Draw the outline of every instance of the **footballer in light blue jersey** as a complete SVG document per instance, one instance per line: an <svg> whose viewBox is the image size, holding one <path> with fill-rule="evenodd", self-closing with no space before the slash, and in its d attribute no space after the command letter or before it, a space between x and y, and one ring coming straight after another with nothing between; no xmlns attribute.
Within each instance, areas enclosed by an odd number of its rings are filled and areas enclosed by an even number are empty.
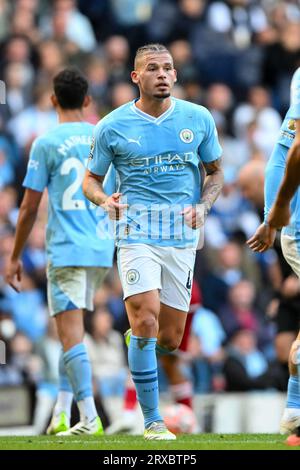
<svg viewBox="0 0 300 470"><path fill-rule="evenodd" d="M39 138L33 143L28 164L27 173L23 185L27 188L42 192L47 186L49 196L48 203L47 246L48 259L54 267L71 266L94 266L111 267L114 248L113 240L105 237L99 238L97 228L99 222L103 224L102 208L98 208L84 197L81 186L91 143L94 126L88 123L80 122L68 122L59 124L56 128ZM106 189L108 193L113 192L114 176L108 177Z"/></svg>
<svg viewBox="0 0 300 470"><path fill-rule="evenodd" d="M97 207L92 205L83 195L82 186L86 163L92 139L93 126L84 121L83 109L90 103L87 79L77 69L71 68L60 71L53 79L54 92L50 98L58 116L58 126L33 142L24 183L26 189L19 213L13 250L6 272L6 281L18 291L22 275L21 255L25 244L36 218L43 191L48 188L48 217L46 246L48 255L47 277L48 283L48 304L50 314L54 316L62 348L59 361L59 388L56 402L47 434L80 434L99 435L103 433L103 428L94 403L91 366L83 339L84 335L84 310L93 310L93 300L96 289L100 286L112 262L114 247L111 237L105 237L105 220ZM80 422L70 429L70 416L73 396L77 403L80 415ZM116 183L113 173L111 179L112 187ZM106 191L113 192L115 188L107 186Z"/></svg>
<svg viewBox="0 0 300 470"><path fill-rule="evenodd" d="M112 219L117 219L118 265L131 332L128 350L128 359L130 369L144 417L145 430L144 437L150 440L173 440L177 438L166 428L159 410L157 363L156 354L167 354L177 348L181 342L190 301L196 250L200 229L208 212L222 189L223 175L220 163L221 151L214 122L208 110L200 106L171 97L171 90L177 78L171 54L162 44L148 44L138 49L131 78L139 88L140 98L111 112L97 125L88 167L83 184L84 193L90 200L106 209ZM108 196L102 188L103 178L111 164L115 167L119 187L118 192ZM200 181L202 164L206 171L205 182Z"/></svg>
<svg viewBox="0 0 300 470"><path fill-rule="evenodd" d="M280 228L285 225L281 232L281 244L283 255L299 279L300 277L300 201L299 174L292 174L299 171L299 153L300 91L300 68L298 68L293 76L291 84L291 96L290 107L285 117L280 131L280 135L266 168L265 189L265 222L259 227L254 235L248 242L253 251L264 252L272 245L276 234L276 228ZM290 374L288 385L286 405L280 425L280 433L285 434L292 434L286 441L289 446L300 446L299 432L300 426L300 352L299 345L300 331L296 339L299 318L294 311L287 313L286 325L290 325L287 331L281 331L280 343L282 350L290 351L288 361ZM299 288L296 283L296 290L293 297L299 294ZM291 184L293 189L289 188Z"/></svg>
<svg viewBox="0 0 300 470"><path fill-rule="evenodd" d="M184 222L182 211L184 207L199 203L201 199L201 188L202 184L199 166L202 162L208 163L219 159L222 152L218 141L216 128L212 116L206 108L183 100L173 98L168 110L157 118L145 113L138 108L135 101L124 105L114 111L100 121L95 130L93 151L89 160L88 169L96 175L105 175L111 162L116 170L119 182L119 190L129 206L127 213L120 221L116 231L119 243L143 243L155 245L180 247L197 245L198 230L190 229Z"/></svg>
<svg viewBox="0 0 300 470"><path fill-rule="evenodd" d="M287 154L295 139L296 125L296 120L300 119L300 67L294 73L291 84L291 98L290 107L284 119L282 124L278 141L270 158L266 170L265 195L265 220L267 220L271 208L276 196L285 171ZM291 235L300 230L300 190L298 189L293 198L290 205L291 213L290 225L284 228L283 232Z"/></svg>

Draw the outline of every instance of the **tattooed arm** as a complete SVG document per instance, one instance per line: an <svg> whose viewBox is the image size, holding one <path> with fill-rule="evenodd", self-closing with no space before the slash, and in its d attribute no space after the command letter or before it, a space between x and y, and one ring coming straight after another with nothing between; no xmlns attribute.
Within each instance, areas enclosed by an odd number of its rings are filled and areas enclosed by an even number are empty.
<svg viewBox="0 0 300 470"><path fill-rule="evenodd" d="M111 219L116 220L121 219L123 210L129 206L126 204L122 204L118 201L120 201L121 193L113 193L110 197L105 193L103 189L103 185L104 176L99 176L93 173L86 169L86 171L82 186L84 195L92 202L97 205L103 207L103 209L107 211Z"/></svg>
<svg viewBox="0 0 300 470"><path fill-rule="evenodd" d="M219 195L222 189L223 185L223 172L221 166L221 159L220 159L207 163L203 163L205 170L206 174L203 187L202 194L202 198L200 203L195 207L191 206L184 209L182 213L184 215L185 221L187 225L194 229L199 228L205 223L205 219L211 208L213 204Z"/></svg>
<svg viewBox="0 0 300 470"><path fill-rule="evenodd" d="M224 178L223 173L221 166L221 159L213 161L209 163L204 163L204 167L206 172L206 176L204 182L201 202L204 203L205 209L205 214L207 214L218 197L221 192L223 185Z"/></svg>

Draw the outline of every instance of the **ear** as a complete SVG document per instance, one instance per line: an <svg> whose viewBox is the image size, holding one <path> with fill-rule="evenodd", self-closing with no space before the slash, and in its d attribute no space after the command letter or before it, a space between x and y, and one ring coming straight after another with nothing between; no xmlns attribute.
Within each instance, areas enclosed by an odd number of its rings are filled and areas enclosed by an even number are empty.
<svg viewBox="0 0 300 470"><path fill-rule="evenodd" d="M132 71L131 74L131 79L133 83L138 85L139 83L139 72L135 71Z"/></svg>
<svg viewBox="0 0 300 470"><path fill-rule="evenodd" d="M57 98L54 93L52 95L51 93L50 99L52 104L54 108L57 108L58 106L58 102Z"/></svg>
<svg viewBox="0 0 300 470"><path fill-rule="evenodd" d="M174 83L178 82L177 81L177 71L178 70L174 69L174 76L175 74Z"/></svg>
<svg viewBox="0 0 300 470"><path fill-rule="evenodd" d="M89 106L92 101L92 99L91 95L86 95L83 102L83 108L85 108Z"/></svg>

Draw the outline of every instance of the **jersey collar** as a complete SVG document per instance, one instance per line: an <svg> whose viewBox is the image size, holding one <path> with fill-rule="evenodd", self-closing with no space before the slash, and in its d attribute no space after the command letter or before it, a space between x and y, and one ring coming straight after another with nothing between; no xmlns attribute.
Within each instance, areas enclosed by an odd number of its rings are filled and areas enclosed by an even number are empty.
<svg viewBox="0 0 300 470"><path fill-rule="evenodd" d="M157 117L157 118L146 113L141 110L137 107L135 103L137 102L138 98L133 101L131 105L131 108L133 111L135 113L140 117L149 122L151 122L157 125L160 125L167 117L171 115L175 107L175 100L172 96L171 99L171 105L164 113Z"/></svg>

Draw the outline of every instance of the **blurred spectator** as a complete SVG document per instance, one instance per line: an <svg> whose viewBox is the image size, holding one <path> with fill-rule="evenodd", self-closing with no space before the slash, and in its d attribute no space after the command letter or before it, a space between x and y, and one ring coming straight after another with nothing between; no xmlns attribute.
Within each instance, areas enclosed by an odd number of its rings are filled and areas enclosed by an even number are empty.
<svg viewBox="0 0 300 470"><path fill-rule="evenodd" d="M111 95L111 108L114 109L130 101L133 101L137 96L136 90L133 86L133 85L127 82L120 82L113 85Z"/></svg>
<svg viewBox="0 0 300 470"><path fill-rule="evenodd" d="M123 299L123 292L121 283L119 278L118 271L115 265L106 278L106 284L110 287L110 292L109 297L107 302L107 306L113 317L114 321L114 328L119 331L123 333L127 330L129 326L127 316Z"/></svg>
<svg viewBox="0 0 300 470"><path fill-rule="evenodd" d="M11 287L5 285L3 292L5 296L3 299L0 299L0 307L8 312L10 312L18 330L26 335L34 342L41 338L45 333L47 325L47 313L45 308L43 295L41 293L37 288L32 278L28 276L28 274L24 273L20 293L15 292Z"/></svg>
<svg viewBox="0 0 300 470"><path fill-rule="evenodd" d="M117 82L122 81L130 81L130 70L133 68L133 64L129 64L129 52L130 54L129 44L127 38L122 36L117 35L113 35L105 42L104 47L106 58L107 65L110 78L110 84L112 85Z"/></svg>
<svg viewBox="0 0 300 470"><path fill-rule="evenodd" d="M241 195L236 183L237 175L237 168L229 166L224 168L224 183L221 194L215 203L208 217L204 228L205 232L205 237L206 243L212 247L217 248L223 245L237 233L242 232L246 238L249 238L259 224L259 220L249 204Z"/></svg>
<svg viewBox="0 0 300 470"><path fill-rule="evenodd" d="M239 139L246 140L250 137L249 132L249 127L251 123L255 123L255 127L249 145L253 150L257 149L261 151L267 161L269 157L277 139L281 124L281 118L278 112L271 107L269 92L263 87L258 86L250 88L247 103L240 104L234 111L233 121L235 134Z"/></svg>
<svg viewBox="0 0 300 470"><path fill-rule="evenodd" d="M219 391L223 389L224 385L222 374L222 367L224 356L222 344L226 340L226 335L219 319L215 313L203 307L199 307L196 311L193 317L192 324L192 333L189 340L188 351L193 360L192 364L195 392L202 393L207 393L212 390Z"/></svg>
<svg viewBox="0 0 300 470"><path fill-rule="evenodd" d="M281 391L285 390L285 381L280 369L276 363L268 364L262 352L257 349L255 334L251 329L243 328L232 332L232 336L226 350L227 356L224 365L224 372L226 384L226 390L232 392L243 392L257 390L276 389Z"/></svg>
<svg viewBox="0 0 300 470"><path fill-rule="evenodd" d="M255 288L253 284L247 280L241 280L230 288L228 294L228 302L226 306L221 307L218 313L227 336L231 336L236 329L245 329L253 331L258 342L259 346L266 356L274 359L275 353L273 344L275 333L274 329L271 324L263 317L262 312L255 308Z"/></svg>
<svg viewBox="0 0 300 470"><path fill-rule="evenodd" d="M279 30L279 41L266 47L265 50L263 66L263 80L264 84L272 88L274 93L274 100L279 111L284 114L289 106L290 97L289 90L291 75L300 64L300 26L299 22L293 22L283 21L282 29Z"/></svg>
<svg viewBox="0 0 300 470"><path fill-rule="evenodd" d="M24 377L27 382L33 384L37 384L41 377L42 367L42 361L40 357L33 352L33 344L27 336L18 331L17 331L14 337L10 340L11 357L11 361L12 365L16 366L22 373Z"/></svg>
<svg viewBox="0 0 300 470"><path fill-rule="evenodd" d="M244 278L249 279L258 286L260 285L260 274L255 264L247 256L245 247L233 240L227 243L217 251L206 251L206 267L207 271L204 272L201 284L203 295L203 305L217 313L219 312L219 309L227 303L229 289Z"/></svg>
<svg viewBox="0 0 300 470"><path fill-rule="evenodd" d="M36 87L35 92L36 96L36 100L34 104L26 108L14 118L9 121L8 127L22 150L25 151L26 156L33 141L36 137L53 128L57 125L57 118L50 101L50 97L52 90L48 84L43 83Z"/></svg>
<svg viewBox="0 0 300 470"><path fill-rule="evenodd" d="M9 18L11 6L9 1L5 0L0 0L0 42L9 32Z"/></svg>
<svg viewBox="0 0 300 470"><path fill-rule="evenodd" d="M230 89L226 84L220 83L215 83L208 87L206 97L206 105L213 115L221 116L226 119L227 125L227 131L231 132L230 125L231 115L233 107L234 102L232 93Z"/></svg>
<svg viewBox="0 0 300 470"><path fill-rule="evenodd" d="M30 102L31 98L31 88L32 84L31 81L32 79L30 67L26 64L18 62L10 62L7 66L5 70L6 96L6 118L10 118L13 117L23 110Z"/></svg>
<svg viewBox="0 0 300 470"><path fill-rule="evenodd" d="M86 73L89 84L90 93L93 98L98 101L104 101L107 105L108 82L109 76L105 60L99 57L95 56L91 56L87 64L86 69ZM101 105L103 103L97 103Z"/></svg>
<svg viewBox="0 0 300 470"><path fill-rule="evenodd" d="M38 50L40 62L40 70L38 76L38 80L42 81L42 79L48 81L56 75L63 67L66 61L66 58L63 50L56 41L50 39L39 43Z"/></svg>
<svg viewBox="0 0 300 470"><path fill-rule="evenodd" d="M6 186L0 190L0 198L1 202L0 207L0 230L11 227L11 228L15 226L18 212L16 208L17 200L17 194L15 189L10 186ZM4 253L0 247L0 252L3 256Z"/></svg>
<svg viewBox="0 0 300 470"><path fill-rule="evenodd" d="M34 71L32 61L33 49L29 39L25 35L18 34L8 37L2 45L3 50L2 51L0 62L1 66L1 77L2 79L5 71L5 67L10 63L19 63L27 66L28 74L27 78L28 82L30 82L32 87L34 76Z"/></svg>
<svg viewBox="0 0 300 470"><path fill-rule="evenodd" d="M240 280L234 284L229 288L227 305L222 307L219 311L219 316L227 335L230 336L237 328L244 329L249 329L258 334L259 328L259 324L257 312L254 310L255 290L253 285L248 280Z"/></svg>
<svg viewBox="0 0 300 470"><path fill-rule="evenodd" d="M86 16L82 15L78 9L77 10L76 0L55 0L52 19L52 24L51 21L51 17L44 17L41 26L42 31L46 37L56 37L61 40L65 39L76 45L78 49L84 52L92 52L96 46L96 41L94 33L89 20Z"/></svg>
<svg viewBox="0 0 300 470"><path fill-rule="evenodd" d="M91 334L87 336L85 340L89 353L92 365L93 371L101 397L107 397L113 395L122 396L124 391L124 385L127 374L123 344L124 342L123 337L120 333L113 329L113 319L109 311L104 307L97 307L91 321Z"/></svg>

